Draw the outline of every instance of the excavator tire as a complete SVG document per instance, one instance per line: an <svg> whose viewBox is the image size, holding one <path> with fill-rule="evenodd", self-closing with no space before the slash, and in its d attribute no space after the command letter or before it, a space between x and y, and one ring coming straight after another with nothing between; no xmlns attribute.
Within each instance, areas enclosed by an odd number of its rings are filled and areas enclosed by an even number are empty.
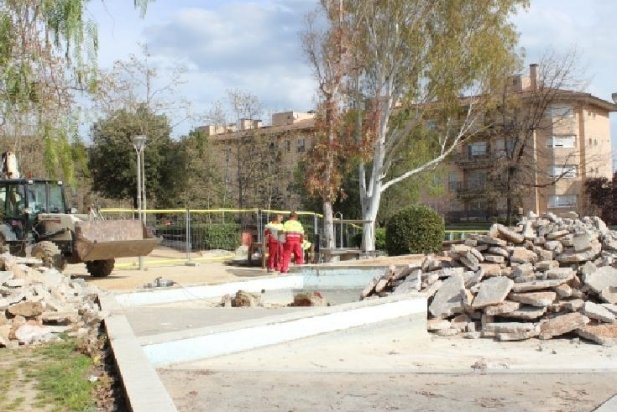
<svg viewBox="0 0 617 412"><path fill-rule="evenodd" d="M58 246L54 243L50 241L42 241L33 245L31 252L31 256L42 260L44 266L51 268L54 268L61 272L65 269L66 265L66 260L62 255Z"/></svg>
<svg viewBox="0 0 617 412"><path fill-rule="evenodd" d="M109 276L112 272L115 264L115 259L110 259L106 260L101 260L87 261L86 264L87 269L91 276L96 277L105 277Z"/></svg>

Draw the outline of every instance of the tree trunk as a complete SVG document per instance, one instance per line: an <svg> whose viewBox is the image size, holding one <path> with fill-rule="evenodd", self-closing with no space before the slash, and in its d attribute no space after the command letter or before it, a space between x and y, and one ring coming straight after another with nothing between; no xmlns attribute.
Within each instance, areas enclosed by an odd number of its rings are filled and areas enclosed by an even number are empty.
<svg viewBox="0 0 617 412"><path fill-rule="evenodd" d="M373 189L371 193L365 195L363 200L362 219L364 220L363 227L362 245L361 247L364 252L375 252L375 229L376 219L379 208L381 196L381 180L375 180L371 186Z"/></svg>
<svg viewBox="0 0 617 412"><path fill-rule="evenodd" d="M325 201L323 203L324 227L324 244L326 248L331 249L336 247L334 235L333 209L331 202Z"/></svg>

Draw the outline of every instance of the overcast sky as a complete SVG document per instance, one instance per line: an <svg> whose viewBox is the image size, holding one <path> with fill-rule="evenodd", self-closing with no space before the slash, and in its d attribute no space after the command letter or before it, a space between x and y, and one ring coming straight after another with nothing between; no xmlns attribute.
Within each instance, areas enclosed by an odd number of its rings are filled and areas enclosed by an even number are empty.
<svg viewBox="0 0 617 412"><path fill-rule="evenodd" d="M132 53L139 53L139 44L147 44L155 62L164 73L165 67L181 64L188 68L181 94L192 102L195 112L205 112L215 101L223 99L227 89L237 89L249 92L257 96L268 111L296 110L307 111L314 107L315 86L311 74L302 54L298 34L302 27L305 14L316 7L318 0L157 0L150 4L146 15L142 19L130 0L104 0L90 3L89 16L98 22L100 47L99 60L101 68L109 67L116 59L124 59ZM617 92L617 0L531 0L531 7L512 18L520 33L520 45L525 51L527 65L536 61L548 47L560 53L576 47L581 60L580 65L588 82L587 91L598 97L609 100L612 92ZM178 127L175 134L182 133L197 125L198 121L187 121ZM613 142L617 152L617 114L612 116Z"/></svg>

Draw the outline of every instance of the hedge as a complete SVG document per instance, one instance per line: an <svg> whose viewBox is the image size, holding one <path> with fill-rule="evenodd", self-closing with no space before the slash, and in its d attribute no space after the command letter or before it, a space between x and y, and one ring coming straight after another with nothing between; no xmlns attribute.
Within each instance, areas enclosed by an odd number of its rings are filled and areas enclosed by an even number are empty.
<svg viewBox="0 0 617 412"><path fill-rule="evenodd" d="M392 256L414 253L432 253L440 251L445 234L445 227L443 217L432 209L424 205L415 205L403 209L391 217L386 226L386 235L385 240L387 253Z"/></svg>

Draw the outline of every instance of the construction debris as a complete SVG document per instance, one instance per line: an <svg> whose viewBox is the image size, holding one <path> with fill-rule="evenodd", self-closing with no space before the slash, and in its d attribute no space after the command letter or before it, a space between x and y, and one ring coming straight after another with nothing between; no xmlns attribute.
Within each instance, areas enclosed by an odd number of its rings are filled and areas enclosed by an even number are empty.
<svg viewBox="0 0 617 412"><path fill-rule="evenodd" d="M319 291L313 291L311 292L300 292L295 294L293 303L289 304L289 306L298 306L302 307L311 306L331 306L328 302L322 295Z"/></svg>
<svg viewBox="0 0 617 412"><path fill-rule="evenodd" d="M99 325L106 314L100 310L97 301L99 292L98 288L89 285L82 279L71 279L56 270L39 266L35 268L26 265L38 262L5 254L0 255L0 347L14 347L36 343L58 340L60 334L76 337L97 333Z"/></svg>
<svg viewBox="0 0 617 412"><path fill-rule="evenodd" d="M617 232L609 230L605 223L598 217L579 218L572 213L565 219L550 213L540 216L530 213L516 227L510 228L495 223L486 235L471 235L460 244L454 244L441 257L427 256L421 264L389 268L384 275L373 279L362 292L362 298L417 291L428 297L428 330L442 336L460 335L472 338L480 336L505 341L534 338L545 339L576 333L582 338L605 345L617 345Z"/></svg>

